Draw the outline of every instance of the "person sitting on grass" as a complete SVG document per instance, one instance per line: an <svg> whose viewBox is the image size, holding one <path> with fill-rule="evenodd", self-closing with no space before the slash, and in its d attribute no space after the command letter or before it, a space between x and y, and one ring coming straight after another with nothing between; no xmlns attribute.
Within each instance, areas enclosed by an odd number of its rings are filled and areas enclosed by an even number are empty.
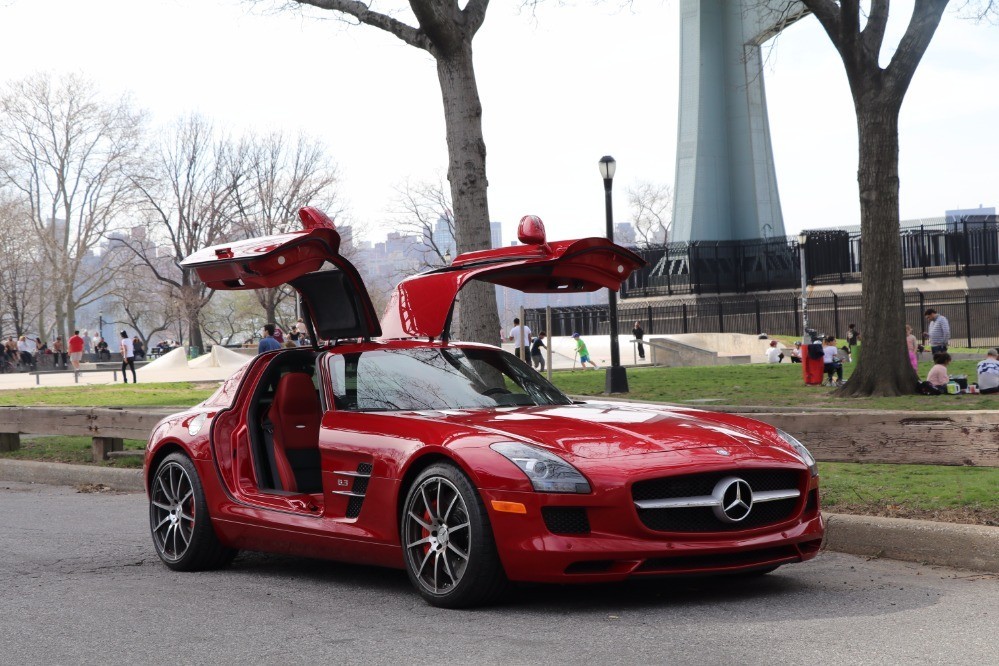
<svg viewBox="0 0 999 666"><path fill-rule="evenodd" d="M782 362L784 355L778 346L778 340L771 340L766 353L768 363L778 363Z"/></svg>
<svg viewBox="0 0 999 666"><path fill-rule="evenodd" d="M994 348L988 350L986 359L978 363L977 368L977 382L980 392L985 393L994 393L999 392L999 350Z"/></svg>
<svg viewBox="0 0 999 666"><path fill-rule="evenodd" d="M790 353L791 363L802 363L802 341L795 341L794 346Z"/></svg>
<svg viewBox="0 0 999 666"><path fill-rule="evenodd" d="M836 347L836 338L832 335L828 335L824 340L823 349L824 371L827 376L828 386L839 386L843 385L843 370L842 363L838 355L840 350ZM835 380L832 378L836 376Z"/></svg>
<svg viewBox="0 0 999 666"><path fill-rule="evenodd" d="M926 381L933 387L942 393L946 392L946 387L950 380L947 368L952 359L949 353L941 352L934 355L933 359L935 364L928 373Z"/></svg>

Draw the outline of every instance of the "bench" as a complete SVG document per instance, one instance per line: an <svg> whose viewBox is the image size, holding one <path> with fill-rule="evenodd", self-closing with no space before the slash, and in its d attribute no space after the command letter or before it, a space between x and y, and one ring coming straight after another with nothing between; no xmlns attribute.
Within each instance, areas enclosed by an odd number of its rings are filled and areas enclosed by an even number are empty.
<svg viewBox="0 0 999 666"><path fill-rule="evenodd" d="M147 440L155 423L165 416L177 410L169 408L145 408L138 410L128 410L112 408L34 407L0 407L0 452L20 449L20 434L87 436L91 438L93 458L95 462L108 459L111 453L123 451L125 439ZM124 457L143 455L142 450L135 453L117 454Z"/></svg>
<svg viewBox="0 0 999 666"><path fill-rule="evenodd" d="M68 370L52 370L32 371L26 374L36 377L36 385L40 385L40 375L67 374L74 374L74 383L79 383L79 374L101 372L101 373L112 372L114 381L117 381L117 375L120 369L107 369L98 368L94 369Z"/></svg>

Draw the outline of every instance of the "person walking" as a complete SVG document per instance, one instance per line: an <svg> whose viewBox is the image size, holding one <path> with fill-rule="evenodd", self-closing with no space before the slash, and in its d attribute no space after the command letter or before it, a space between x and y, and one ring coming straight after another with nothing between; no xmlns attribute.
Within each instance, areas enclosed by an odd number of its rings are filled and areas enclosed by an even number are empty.
<svg viewBox="0 0 999 666"><path fill-rule="evenodd" d="M521 349L529 347L532 336L532 331L527 325L521 326L520 318L514 318L513 322L514 326L509 330L509 340L515 342L515 355L519 358L527 360L522 354Z"/></svg>
<svg viewBox="0 0 999 666"><path fill-rule="evenodd" d="M124 383L128 383L126 372L126 367L131 369L133 379L133 383L137 383L135 367L134 350L133 342L124 329L120 333L121 337L120 346L120 350L122 361L122 365L121 369Z"/></svg>
<svg viewBox="0 0 999 666"><path fill-rule="evenodd" d="M281 343L274 337L275 329L275 324L269 323L264 325L263 330L263 336L258 344L258 354L281 349Z"/></svg>
<svg viewBox="0 0 999 666"><path fill-rule="evenodd" d="M930 308L925 311L924 315L928 322L928 334L931 347L931 351L934 355L947 352L951 333L947 317L938 313L935 309Z"/></svg>
<svg viewBox="0 0 999 666"><path fill-rule="evenodd" d="M645 352L643 342L644 331L639 321L636 321L632 332L634 337L637 342L637 350L640 361L645 359Z"/></svg>
<svg viewBox="0 0 999 666"><path fill-rule="evenodd" d="M84 339L80 334L80 330L75 330L74 335L70 337L68 344L69 358L74 370L79 372L80 368L80 362L83 356L85 343Z"/></svg>
<svg viewBox="0 0 999 666"><path fill-rule="evenodd" d="M590 358L587 347L585 343L577 332L573 332L572 337L576 344L576 352L580 360L582 368L585 369L588 362L595 370L598 367Z"/></svg>
<svg viewBox="0 0 999 666"><path fill-rule="evenodd" d="M545 372L545 359L541 351L542 348L548 349L543 341L546 336L546 331L541 331L536 338L533 339L531 345L531 364L541 372Z"/></svg>

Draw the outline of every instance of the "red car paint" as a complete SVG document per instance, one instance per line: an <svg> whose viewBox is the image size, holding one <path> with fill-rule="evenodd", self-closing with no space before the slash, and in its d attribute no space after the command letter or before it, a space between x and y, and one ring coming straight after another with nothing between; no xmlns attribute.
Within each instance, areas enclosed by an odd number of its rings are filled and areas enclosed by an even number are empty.
<svg viewBox="0 0 999 666"><path fill-rule="evenodd" d="M825 530L818 506L818 481L798 453L772 426L740 417L664 406L602 402L560 405L406 411L354 411L337 407L331 368L334 358L374 352L439 349L477 350L488 346L447 342L447 318L456 294L469 279L481 279L530 291L617 287L643 260L601 238L547 243L539 220L526 220L521 232L531 245L460 255L451 267L403 281L379 326L356 270L337 253L339 238L331 222L315 209L303 209L304 231L207 248L186 260L212 288L266 287L297 280L329 263L342 274L341 289L328 298L336 308L353 307L353 316L332 321L323 310L330 302L303 292L314 331L348 331L353 339L308 350L281 350L260 355L226 381L214 395L200 405L160 421L146 446L145 475L148 489L159 462L174 451L182 451L195 463L216 534L224 545L244 549L286 553L401 568L400 507L414 473L433 460L449 460L466 474L485 503L506 577L519 581L572 582L610 581L636 576L743 571L807 560L816 555ZM322 490L315 492L278 492L259 487L260 461L254 459L250 433L258 389L273 365L313 356L323 406L318 441ZM800 493L781 517L756 525L664 530L649 527L635 501L636 484L709 475L749 475L781 473ZM522 442L551 452L572 465L589 481L589 494L536 493L524 472L489 446L498 442ZM569 509L589 521L586 533L559 533L545 520L543 509ZM370 475L358 513L349 516L351 498L336 491L350 487L349 471L370 464ZM522 503L524 514L494 510L493 501Z"/></svg>

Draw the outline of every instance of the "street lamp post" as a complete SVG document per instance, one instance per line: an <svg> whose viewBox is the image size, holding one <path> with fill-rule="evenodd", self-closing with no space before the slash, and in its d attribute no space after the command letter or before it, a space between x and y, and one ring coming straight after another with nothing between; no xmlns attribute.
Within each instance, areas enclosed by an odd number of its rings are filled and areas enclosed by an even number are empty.
<svg viewBox="0 0 999 666"><path fill-rule="evenodd" d="M807 299L807 283L806 260L805 249L807 241L807 236L805 232L801 232L798 236L798 243L800 262L801 292L802 314L802 320L803 324L802 331L802 341L805 346L811 343L811 338L808 332Z"/></svg>
<svg viewBox="0 0 999 666"><path fill-rule="evenodd" d="M608 297L610 328L611 365L607 370L605 380L605 393L628 393L628 384L626 370L620 363L620 355L618 339L617 294L616 290L608 288ZM598 163L600 173L603 179L605 196L606 228L607 240L614 242L612 202L612 187L613 179L616 168L616 161L610 156L603 156Z"/></svg>

